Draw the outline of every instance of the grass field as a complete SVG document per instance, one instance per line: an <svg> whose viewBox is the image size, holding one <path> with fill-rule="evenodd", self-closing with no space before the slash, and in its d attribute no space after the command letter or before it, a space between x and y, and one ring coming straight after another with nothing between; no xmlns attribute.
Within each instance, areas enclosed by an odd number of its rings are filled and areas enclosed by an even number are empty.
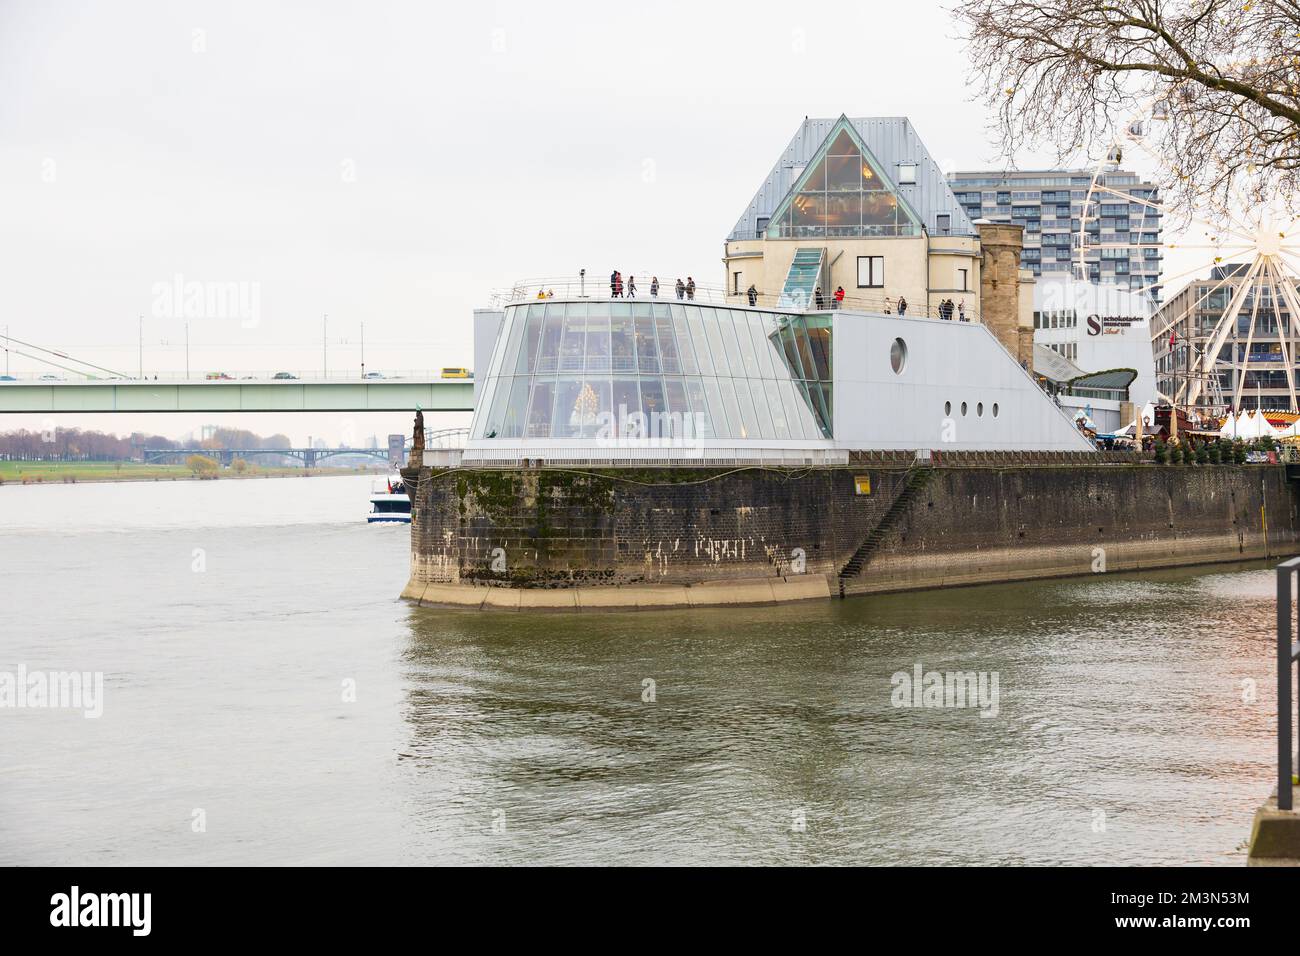
<svg viewBox="0 0 1300 956"><path fill-rule="evenodd" d="M64 483L96 481L165 480L185 480L194 478L193 472L186 465L148 464L136 462L60 462L0 461L0 483ZM224 468L211 477L219 478L259 478L303 475L303 469L294 467L262 467L251 466L242 474ZM311 469L309 473L317 475L338 475L363 473L353 468L335 468L321 467Z"/></svg>

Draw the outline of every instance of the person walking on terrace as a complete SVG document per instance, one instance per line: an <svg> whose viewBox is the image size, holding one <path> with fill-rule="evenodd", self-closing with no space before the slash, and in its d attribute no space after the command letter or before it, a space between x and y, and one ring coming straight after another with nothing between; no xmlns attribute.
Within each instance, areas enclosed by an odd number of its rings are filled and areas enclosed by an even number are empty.
<svg viewBox="0 0 1300 956"><path fill-rule="evenodd" d="M755 285L751 284L747 291L748 302L751 307L755 307L758 297L758 292Z"/></svg>
<svg viewBox="0 0 1300 956"><path fill-rule="evenodd" d="M656 276L652 278L650 289L650 294L652 298L657 298L659 291L659 281Z"/></svg>
<svg viewBox="0 0 1300 956"><path fill-rule="evenodd" d="M692 277L688 276L686 287L686 291L687 299L693 301L694 299L696 289L696 285Z"/></svg>
<svg viewBox="0 0 1300 956"><path fill-rule="evenodd" d="M681 279L678 278L675 285L676 296L679 300L683 299L685 291L685 286Z"/></svg>
<svg viewBox="0 0 1300 956"><path fill-rule="evenodd" d="M898 313L901 317L906 314L907 304L906 297L900 296L897 303Z"/></svg>
<svg viewBox="0 0 1300 956"><path fill-rule="evenodd" d="M636 293L635 276L629 276L627 286L627 297L634 298Z"/></svg>
<svg viewBox="0 0 1300 956"><path fill-rule="evenodd" d="M841 308L845 297L845 291L842 285L838 286L834 296L834 308Z"/></svg>

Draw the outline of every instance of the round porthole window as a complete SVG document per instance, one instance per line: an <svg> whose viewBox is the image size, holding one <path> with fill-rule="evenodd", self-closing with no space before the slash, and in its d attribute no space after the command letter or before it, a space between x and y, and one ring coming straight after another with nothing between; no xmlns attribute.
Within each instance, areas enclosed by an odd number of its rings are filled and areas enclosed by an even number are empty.
<svg viewBox="0 0 1300 956"><path fill-rule="evenodd" d="M994 403L992 407L992 411L993 417L998 417L999 411L999 403Z"/></svg>
<svg viewBox="0 0 1300 956"><path fill-rule="evenodd" d="M952 406L951 401L946 401L944 407L944 411L945 417L951 416Z"/></svg>
<svg viewBox="0 0 1300 956"><path fill-rule="evenodd" d="M966 401L961 404L961 415L966 417L968 408Z"/></svg>
<svg viewBox="0 0 1300 956"><path fill-rule="evenodd" d="M896 374L901 374L905 367L907 359L907 346L903 339L897 337L891 345L890 354L891 367Z"/></svg>
<svg viewBox="0 0 1300 956"><path fill-rule="evenodd" d="M977 416L982 417L984 411L984 407L982 402L977 404Z"/></svg>

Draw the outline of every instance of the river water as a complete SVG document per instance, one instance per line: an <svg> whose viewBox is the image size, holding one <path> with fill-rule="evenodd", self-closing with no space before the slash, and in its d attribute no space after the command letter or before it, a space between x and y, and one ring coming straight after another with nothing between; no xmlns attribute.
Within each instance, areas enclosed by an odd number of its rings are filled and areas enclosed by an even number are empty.
<svg viewBox="0 0 1300 956"><path fill-rule="evenodd" d="M721 863L1242 864L1253 811L1270 790L1274 764L1273 575L1261 564L987 587L743 610L561 616L417 609L396 599L407 575L409 528L364 523L370 477L0 487L0 672L103 672L102 716L71 708L0 707L0 864ZM892 675L974 671L999 688L995 707L900 706Z"/></svg>

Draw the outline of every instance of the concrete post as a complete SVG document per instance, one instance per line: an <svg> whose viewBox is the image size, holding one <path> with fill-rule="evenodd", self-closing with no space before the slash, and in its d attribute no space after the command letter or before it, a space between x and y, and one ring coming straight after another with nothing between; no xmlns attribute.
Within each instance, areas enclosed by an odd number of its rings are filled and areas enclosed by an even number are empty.
<svg viewBox="0 0 1300 956"><path fill-rule="evenodd" d="M976 222L981 245L982 263L980 284L981 302L981 318L1008 351L1022 364L1032 364L1032 328L1030 336L1022 338L1020 327L1020 256L1023 245L1023 227L1012 223ZM1027 340L1029 348L1024 347Z"/></svg>

